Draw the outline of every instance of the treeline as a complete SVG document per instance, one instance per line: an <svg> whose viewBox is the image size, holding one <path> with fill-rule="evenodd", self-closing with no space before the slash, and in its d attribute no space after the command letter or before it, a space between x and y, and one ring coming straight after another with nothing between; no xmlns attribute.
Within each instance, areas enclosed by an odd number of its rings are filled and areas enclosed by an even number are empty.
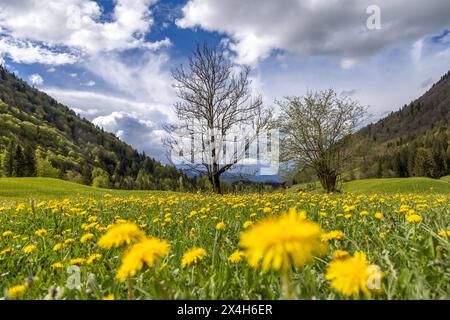
<svg viewBox="0 0 450 320"><path fill-rule="evenodd" d="M450 128L448 123L441 126L416 137L412 136L398 139L394 142L388 143L383 154L375 157L372 161L365 161L365 163L361 168L361 178L406 177L422 177L439 178L443 176L450 175Z"/></svg>

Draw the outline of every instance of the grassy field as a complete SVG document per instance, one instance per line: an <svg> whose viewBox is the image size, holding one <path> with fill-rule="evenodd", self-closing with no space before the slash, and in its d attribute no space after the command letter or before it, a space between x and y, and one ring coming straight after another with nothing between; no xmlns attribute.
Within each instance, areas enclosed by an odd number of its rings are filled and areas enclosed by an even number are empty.
<svg viewBox="0 0 450 320"><path fill-rule="evenodd" d="M157 191L114 190L95 188L66 181L57 179L45 178L0 178L0 200L13 200L11 201L25 200L30 198L38 200L85 197L101 198L105 195L111 195L119 197L138 196L144 196ZM413 193L426 194L430 193L441 194L450 194L450 178L445 177L440 180L436 180L427 178L407 178L375 179L357 180L345 183L341 186L344 192L369 193ZM288 192L295 192L308 189L308 184L299 184L288 189ZM314 184L315 191L321 190L320 185L317 183Z"/></svg>
<svg viewBox="0 0 450 320"><path fill-rule="evenodd" d="M351 184L358 193L327 194L298 192L236 195L216 195L162 192L138 192L102 190L50 179L1 179L0 198L8 200L0 205L0 299L285 299L450 299L450 197L448 192L442 195L425 191L432 186L427 179L408 180L407 186L422 184L412 191L397 181L396 188L409 193L365 194L361 190L375 190L374 185L362 180L362 185ZM27 201L30 195L45 201ZM384 190L393 190L391 185L381 184ZM385 180L372 182L378 185Z"/></svg>
<svg viewBox="0 0 450 320"><path fill-rule="evenodd" d="M346 182L341 185L343 192L375 193L407 193L430 194L430 193L437 194L450 194L450 183L445 178L440 180L425 178L400 178L378 179L369 179L355 180L350 182ZM307 190L313 187L311 191L316 191L321 189L320 184L316 183L308 184L305 183L292 186L289 190L291 192L296 192L300 190Z"/></svg>
<svg viewBox="0 0 450 320"><path fill-rule="evenodd" d="M32 198L37 200L71 198L86 196L100 198L107 194L118 196L144 195L150 193L146 191L111 190L91 187L62 180L49 178L0 178L0 200L22 200Z"/></svg>

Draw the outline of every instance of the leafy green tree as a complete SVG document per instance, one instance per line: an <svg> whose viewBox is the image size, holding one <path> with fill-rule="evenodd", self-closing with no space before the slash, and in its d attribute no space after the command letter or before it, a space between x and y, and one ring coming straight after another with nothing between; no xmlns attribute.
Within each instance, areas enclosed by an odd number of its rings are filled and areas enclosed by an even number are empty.
<svg viewBox="0 0 450 320"><path fill-rule="evenodd" d="M92 172L92 185L93 187L104 188L109 188L111 183L110 180L109 174L104 170L100 168L95 168Z"/></svg>
<svg viewBox="0 0 450 320"><path fill-rule="evenodd" d="M40 149L36 153L36 172L37 176L42 177L59 178L61 174L60 170L54 167Z"/></svg>
<svg viewBox="0 0 450 320"><path fill-rule="evenodd" d="M31 146L26 146L24 150L24 176L31 177L37 176L36 175L36 164L35 153Z"/></svg>
<svg viewBox="0 0 450 320"><path fill-rule="evenodd" d="M13 175L14 156L13 149L14 151L14 146L12 142L10 140L3 156L2 163L3 175L7 177L12 177Z"/></svg>
<svg viewBox="0 0 450 320"><path fill-rule="evenodd" d="M25 160L22 147L19 145L17 145L14 156L13 167L13 176L18 177L23 177L25 173Z"/></svg>
<svg viewBox="0 0 450 320"><path fill-rule="evenodd" d="M435 177L436 173L436 169L435 164L432 157L430 153L427 149L423 148L418 148L415 156L413 172L415 176L430 177Z"/></svg>

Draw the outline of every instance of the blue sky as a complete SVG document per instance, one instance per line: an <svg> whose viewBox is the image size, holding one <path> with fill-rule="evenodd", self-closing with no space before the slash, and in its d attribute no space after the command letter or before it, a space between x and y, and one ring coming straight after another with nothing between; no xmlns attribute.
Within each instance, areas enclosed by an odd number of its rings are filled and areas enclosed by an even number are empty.
<svg viewBox="0 0 450 320"><path fill-rule="evenodd" d="M198 41L222 47L236 65L251 65L252 90L263 95L266 105L286 95L301 95L307 91L332 87L353 97L368 106L374 119L400 107L422 94L450 68L450 4L449 0L411 1L404 0L388 1L343 0L339 1L311 0L181 0L177 1L137 0L114 0L102 1L80 0L1 0L0 5L0 61L26 81L51 95L83 116L161 161L165 161L161 140L163 136L162 123L176 121L171 107L176 100L170 70L184 62ZM366 23L370 14L366 10L370 5L377 5L380 10L380 29L369 30Z"/></svg>

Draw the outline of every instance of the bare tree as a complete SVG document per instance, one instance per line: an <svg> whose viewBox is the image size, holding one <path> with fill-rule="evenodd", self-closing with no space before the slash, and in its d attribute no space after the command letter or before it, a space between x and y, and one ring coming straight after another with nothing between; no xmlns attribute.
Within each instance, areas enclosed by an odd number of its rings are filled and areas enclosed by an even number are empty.
<svg viewBox="0 0 450 320"><path fill-rule="evenodd" d="M287 97L282 101L276 101L281 109L280 122L282 153L282 159L313 168L323 188L328 192L333 192L337 190L336 186L337 180L342 171L344 164L349 161L352 155L351 148L347 148L351 139L351 135L359 125L365 114L367 108L362 106L356 101L344 96L338 96L333 89L323 91L309 92L304 97Z"/></svg>
<svg viewBox="0 0 450 320"><path fill-rule="evenodd" d="M249 78L250 69L246 67L239 68L232 64L221 51L206 45L199 45L188 60L187 67L181 66L172 72L179 100L174 106L178 122L165 127L169 134L169 138L165 140L165 144L169 147L173 158L174 153L189 170L207 175L215 192L221 193L220 176L237 164L246 154L249 144L259 137L262 132L270 127L272 116L271 110L264 107L260 96L252 98L249 88L250 83Z"/></svg>

